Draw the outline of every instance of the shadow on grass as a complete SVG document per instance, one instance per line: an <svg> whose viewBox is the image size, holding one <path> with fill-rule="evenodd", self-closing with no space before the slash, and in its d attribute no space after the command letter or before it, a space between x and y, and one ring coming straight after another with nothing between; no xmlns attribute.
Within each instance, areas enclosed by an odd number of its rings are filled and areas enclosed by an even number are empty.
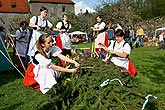
<svg viewBox="0 0 165 110"><path fill-rule="evenodd" d="M0 72L0 87L3 85L9 83L7 82L12 82L16 80L17 79L19 79L23 77L15 70L11 71L8 71Z"/></svg>

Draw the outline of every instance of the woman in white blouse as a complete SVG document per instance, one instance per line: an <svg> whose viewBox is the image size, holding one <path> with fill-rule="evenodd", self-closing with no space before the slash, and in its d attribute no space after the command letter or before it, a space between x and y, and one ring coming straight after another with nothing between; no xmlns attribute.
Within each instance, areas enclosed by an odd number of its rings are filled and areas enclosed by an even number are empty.
<svg viewBox="0 0 165 110"><path fill-rule="evenodd" d="M27 69L23 84L24 83L25 86L33 86L37 84L35 83L39 84L38 92L39 91L40 91L44 94L50 90L48 89L52 89L50 88L57 83L57 79L60 75L59 71L63 72L74 73L77 71L77 68L79 66L79 63L69 58L64 56L65 55L59 54L61 53L61 49L60 48L56 46L52 46L52 38L48 34L44 34L39 37L39 38L36 45L37 49L37 51L36 51L32 62ZM56 57L56 56L61 59L67 62L75 64L75 66L76 68L70 69L65 68L58 66L51 61L51 56ZM33 78L33 80L29 79L32 78Z"/></svg>
<svg viewBox="0 0 165 110"><path fill-rule="evenodd" d="M66 14L65 13L62 17L62 21L58 22L56 26L57 27L53 29L58 32L59 32L59 36L57 37L60 37L61 41L61 46L57 45L62 49L62 53L63 55L67 55L67 54L71 56L71 41L68 33L71 28L71 24L68 20L68 15ZM60 41L55 41L58 42Z"/></svg>
<svg viewBox="0 0 165 110"><path fill-rule="evenodd" d="M120 67L123 67L128 70L129 62L128 56L130 55L131 49L129 44L125 42L124 38L124 34L123 30L120 29L116 30L115 35L115 41L112 42L108 48L108 50L106 50L112 54L111 62L112 62L116 65Z"/></svg>
<svg viewBox="0 0 165 110"><path fill-rule="evenodd" d="M20 56L21 57L25 58L27 53L26 53L29 40L30 32L27 27L28 25L29 24L25 21L23 21L20 23L20 28L18 30L17 29L15 34L16 38L16 53L15 54Z"/></svg>
<svg viewBox="0 0 165 110"><path fill-rule="evenodd" d="M101 43L105 45L107 48L108 46L108 35L106 31L106 25L103 21L103 19L101 15L98 15L96 19L97 19L97 23L93 26L95 27L91 27L91 28L93 31L98 33L97 38L95 40L95 50L98 51L99 51L99 43Z"/></svg>
<svg viewBox="0 0 165 110"><path fill-rule="evenodd" d="M31 60L33 59L30 57L33 57L36 50L35 44L38 39L40 36L41 35L43 34L46 28L50 29L52 26L52 25L46 18L48 11L48 9L44 7L41 7L40 11L40 15L38 16L33 16L30 20L29 26L33 28L33 30L29 46L28 55L28 57L29 55Z"/></svg>

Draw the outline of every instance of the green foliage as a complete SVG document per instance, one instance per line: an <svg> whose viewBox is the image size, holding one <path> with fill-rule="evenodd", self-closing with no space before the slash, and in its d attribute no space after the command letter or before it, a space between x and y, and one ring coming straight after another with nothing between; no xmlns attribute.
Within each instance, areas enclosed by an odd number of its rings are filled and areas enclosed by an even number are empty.
<svg viewBox="0 0 165 110"><path fill-rule="evenodd" d="M63 74L58 84L54 87L50 93L51 97L51 101L50 99L46 104L44 100L45 105L43 106L39 106L39 109L44 109L67 110L71 109L76 110L94 110L98 109L103 110L126 110L130 109L137 110L141 109L143 104L145 100L145 95L148 95L142 89L139 83L138 79L131 76L126 73L121 73L121 68L119 68L112 64L108 65L106 65L103 61L99 59L95 59L87 57L85 61L80 62L81 66L79 72L78 74ZM120 79L123 84L123 87L118 81L110 82L109 82L107 86L101 87L100 84L107 79L113 79L116 78ZM150 108L154 108L154 110L155 110L159 107L157 106L158 102L154 100L150 101L149 100L149 104L146 106L146 110L150 110ZM94 68L85 68L87 69L81 68L82 67L89 67L89 66Z"/></svg>
<svg viewBox="0 0 165 110"><path fill-rule="evenodd" d="M137 0L134 6L136 7L134 8L138 11L139 9L140 13L140 16L144 19L152 18L156 17L165 16L165 11L163 10L165 10L164 6L165 4L164 0L156 0L158 1L154 0Z"/></svg>
<svg viewBox="0 0 165 110"><path fill-rule="evenodd" d="M96 15L94 14L86 13L88 14L81 14L77 15L71 14L69 17L69 19L72 25L72 27L70 31L72 32L73 31L81 31L89 33L87 34L91 33L90 27L93 26L96 20L94 19L96 19Z"/></svg>
<svg viewBox="0 0 165 110"><path fill-rule="evenodd" d="M98 60L89 58L88 60L81 62L81 67L92 66L92 69L88 69L80 68L79 74L63 74L59 80L57 85L54 86L48 93L44 95L36 91L30 87L24 87L22 84L23 77L15 71L6 71L0 74L0 110L9 110L13 109L22 110L37 110L35 109L44 110L58 110L65 109L70 110L71 108L75 108L75 110L99 110L97 109L104 110L115 108L117 108L113 110L126 110L123 104L130 110L140 110L145 100L144 97L148 94L152 94L158 97L157 101L151 97L144 110L165 110L165 95L164 93L165 89L164 80L165 76L164 72L165 68L164 58L165 51L161 51L157 49L159 47L145 47L138 49L132 49L130 57L137 69L138 75L134 78L125 74L121 73L119 68L111 64L107 65L99 59ZM101 88L100 84L108 78L111 79L115 78L119 78L125 86L121 86L117 81L109 82L107 86ZM83 44L77 46L76 48L89 46L89 45L81 43Z"/></svg>

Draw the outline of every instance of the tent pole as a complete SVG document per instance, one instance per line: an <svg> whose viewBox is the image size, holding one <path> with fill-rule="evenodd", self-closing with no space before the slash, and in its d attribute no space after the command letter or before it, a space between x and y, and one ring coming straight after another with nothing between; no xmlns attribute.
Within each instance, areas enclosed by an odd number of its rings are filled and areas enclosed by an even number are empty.
<svg viewBox="0 0 165 110"><path fill-rule="evenodd" d="M11 40L12 40L12 44L11 44L13 48L16 50L16 53L21 63L21 64L23 66L24 72L26 72L26 70L21 58L20 58L20 56L17 50L15 45L14 45L14 42L13 39L10 37ZM9 35L10 36L10 35Z"/></svg>
<svg viewBox="0 0 165 110"><path fill-rule="evenodd" d="M10 58L7 58L5 54L0 50L0 51L2 54L9 62L20 74L24 77L24 76L18 69L9 59Z"/></svg>
<svg viewBox="0 0 165 110"><path fill-rule="evenodd" d="M16 48L15 47L13 39L11 38L11 34L8 35L9 37L12 42L12 44L11 44L14 49L16 50L16 54L17 54L22 66L23 66L24 72L26 72L25 66L24 65L20 57Z"/></svg>

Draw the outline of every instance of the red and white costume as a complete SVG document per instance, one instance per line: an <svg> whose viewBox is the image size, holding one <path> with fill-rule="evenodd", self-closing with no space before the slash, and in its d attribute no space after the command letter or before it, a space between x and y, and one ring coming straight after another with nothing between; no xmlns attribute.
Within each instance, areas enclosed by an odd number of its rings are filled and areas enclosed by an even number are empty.
<svg viewBox="0 0 165 110"><path fill-rule="evenodd" d="M71 49L71 41L68 33L67 32L70 28L71 30L71 24L70 23L61 21L62 22L58 22L56 26L56 28L61 29L67 30L63 33L59 33L62 43L62 49L72 50Z"/></svg>
<svg viewBox="0 0 165 110"><path fill-rule="evenodd" d="M46 58L39 53L38 53L36 54L35 55L33 61L29 66L27 69L26 74L24 78L23 83L26 86L30 86L34 87L37 91L41 91L44 94L49 91L52 87L54 85L58 82L56 80L60 75L60 73L59 72L54 70L50 68L50 64L52 63L51 60ZM62 52L60 48L56 46L53 46L50 51L46 53L48 57L49 58L50 58L50 56L56 57L56 56ZM37 60L37 64L36 62Z"/></svg>
<svg viewBox="0 0 165 110"><path fill-rule="evenodd" d="M99 29L97 28L101 28L104 30L99 31L99 32L96 39L95 40L95 44L96 52L98 50L100 46L97 44L101 43L105 45L107 48L108 46L108 35L106 31L105 33L105 29L106 25L104 22L100 22L102 23L98 23L94 25L94 28Z"/></svg>

